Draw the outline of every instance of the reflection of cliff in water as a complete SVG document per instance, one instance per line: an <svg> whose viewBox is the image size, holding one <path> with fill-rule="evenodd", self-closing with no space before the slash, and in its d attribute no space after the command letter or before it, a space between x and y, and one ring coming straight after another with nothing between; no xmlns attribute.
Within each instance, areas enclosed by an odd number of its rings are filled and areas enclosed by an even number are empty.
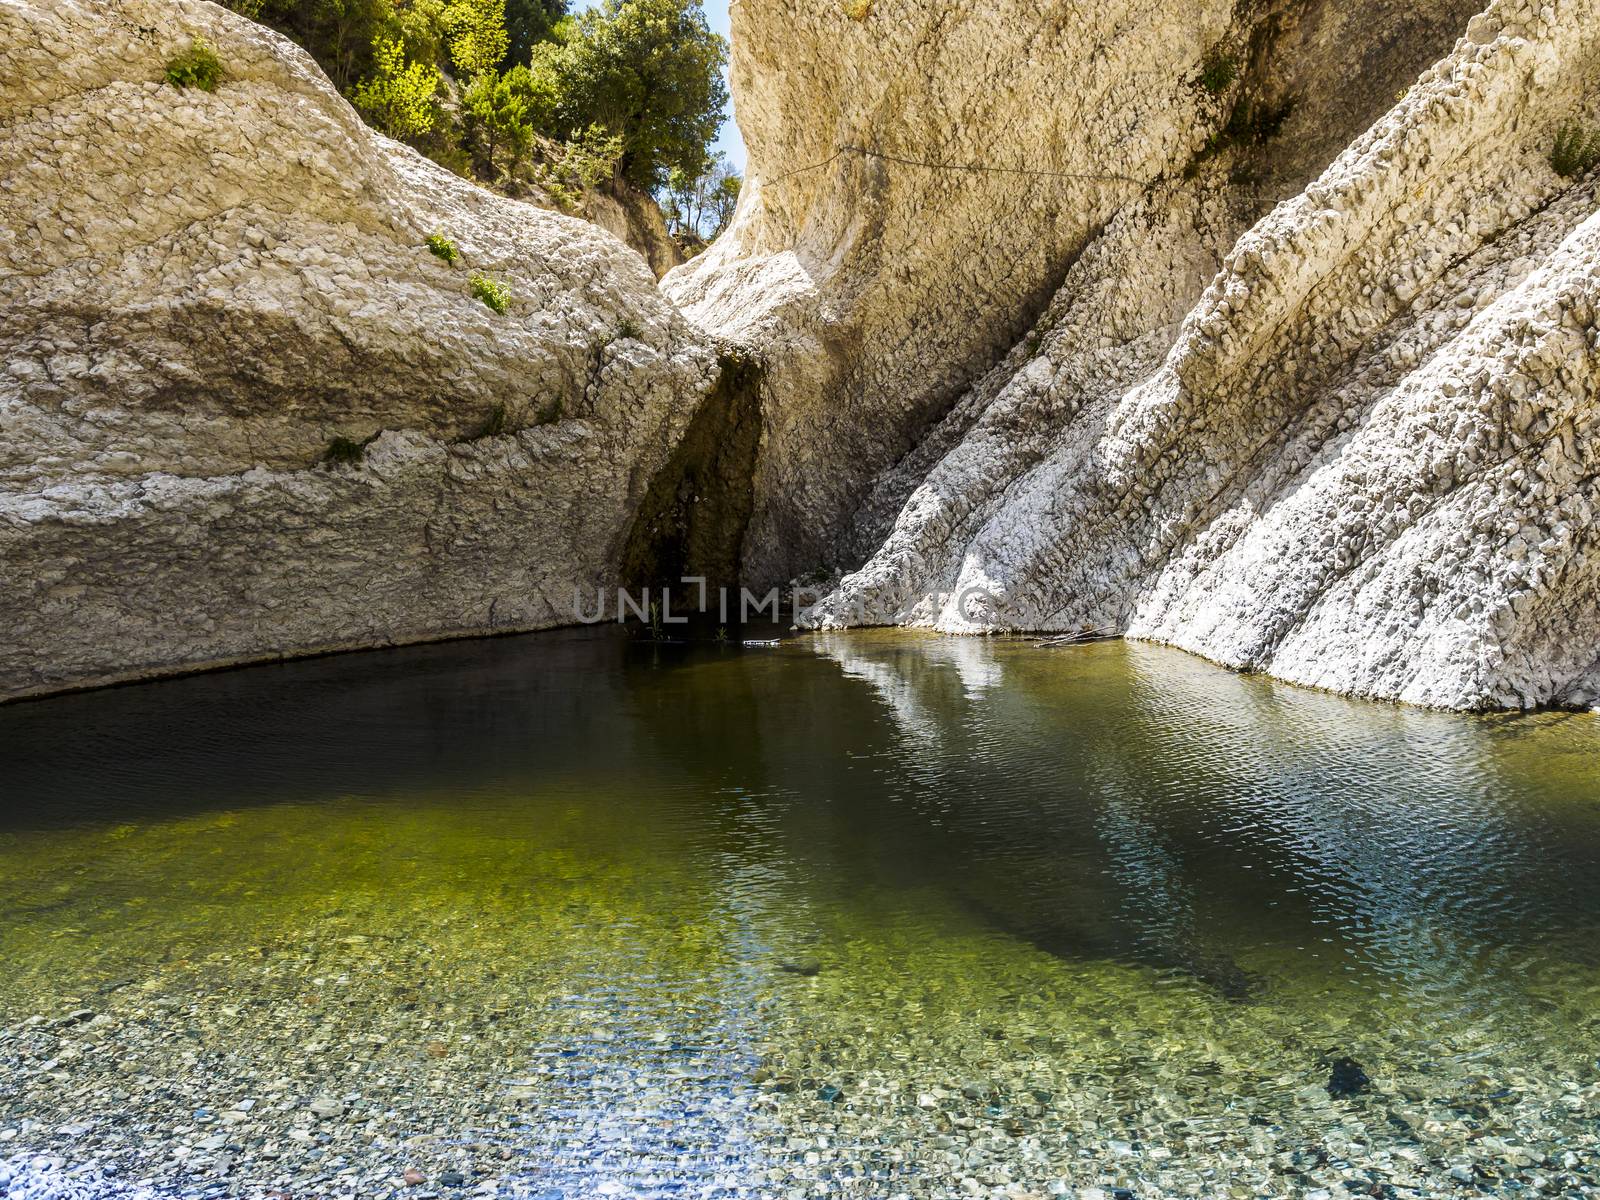
<svg viewBox="0 0 1600 1200"><path fill-rule="evenodd" d="M1573 914L1600 908L1600 884L1589 869L1597 831L1592 809L1568 808L1569 826L1528 761L1507 770L1505 752L1535 740L1551 751L1560 740L1529 724L1563 718L1478 719L1362 704L1234 675L1173 652L1127 645L1057 652L963 638L936 644L850 635L822 643L846 675L869 684L898 729L905 798L942 837L940 873L968 907L1002 929L1057 955L1115 957L1194 975L1230 997L1247 998L1287 964L1384 980L1382 986L1465 998L1485 972L1511 971L1532 935L1584 943L1586 931L1567 928Z"/></svg>
<svg viewBox="0 0 1600 1200"><path fill-rule="evenodd" d="M153 820L216 808L358 799L401 815L413 796L447 797L469 810L487 804L536 843L552 793L591 828L616 825L683 862L708 860L707 876L749 956L824 955L817 913L842 898L858 912L888 904L915 923L965 933L1000 930L1062 957L1118 960L1197 977L1227 996L1246 997L1297 974L1467 1001L1484 978L1506 979L1531 938L1556 957L1593 956L1600 899L1600 787L1592 767L1596 722L1583 716L1468 718L1356 703L1234 675L1176 652L1122 644L1045 652L1023 643L871 633L808 638L768 650L631 644L611 629L305 662L64 698L0 710L9 804L0 809L0 838L61 825Z"/></svg>

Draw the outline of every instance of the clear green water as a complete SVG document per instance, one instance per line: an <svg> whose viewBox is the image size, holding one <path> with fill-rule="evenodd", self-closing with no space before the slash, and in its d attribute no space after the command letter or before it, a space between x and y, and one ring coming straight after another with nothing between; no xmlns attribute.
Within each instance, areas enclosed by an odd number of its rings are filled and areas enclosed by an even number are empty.
<svg viewBox="0 0 1600 1200"><path fill-rule="evenodd" d="M452 645L251 670L0 708L0 1073L0 1125L36 1122L16 1144L44 1145L53 1122L88 1118L100 1158L159 1143L132 1171L155 1182L205 1177L207 1120L250 1096L218 1176L254 1184L315 1172L354 1187L365 1156L463 1167L527 1194L909 1194L1128 1185L1143 1194L1307 1194L1356 1170L1388 1187L1450 1190L1449 1168L1476 1164L1471 1188L1525 1194L1530 1172L1564 1195L1593 1180L1600 1085L1600 724L1588 716L1460 717L1361 704L1232 675L1175 652L1118 644L1073 649L868 633L799 639L775 648L648 648L596 633ZM30 1061L17 1031L80 1007L104 1015ZM1358 1059L1373 1082L1364 1096L1328 1095L1329 1060ZM312 1095L345 1098L353 1116L334 1132L303 1112ZM121 1129L114 1113L154 1114Z"/></svg>

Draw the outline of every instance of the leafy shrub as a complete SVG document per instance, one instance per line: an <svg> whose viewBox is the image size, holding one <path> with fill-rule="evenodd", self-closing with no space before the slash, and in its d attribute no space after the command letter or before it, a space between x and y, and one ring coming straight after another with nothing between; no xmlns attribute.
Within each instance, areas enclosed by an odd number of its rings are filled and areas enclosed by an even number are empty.
<svg viewBox="0 0 1600 1200"><path fill-rule="evenodd" d="M426 243L429 250L433 255L450 265L454 265L459 259L459 251L455 243L450 239L439 233L435 233L428 236Z"/></svg>
<svg viewBox="0 0 1600 1200"><path fill-rule="evenodd" d="M563 415L564 405L562 397L556 397L540 408L537 413L534 422L535 426L543 426L553 424L559 421Z"/></svg>
<svg viewBox="0 0 1600 1200"><path fill-rule="evenodd" d="M604 126L593 124L575 133L562 147L558 170L575 177L585 188L594 188L613 177L623 154L623 141L620 135L611 135Z"/></svg>
<svg viewBox="0 0 1600 1200"><path fill-rule="evenodd" d="M1600 130L1587 130L1577 122L1568 122L1558 132L1549 159L1552 168L1563 178L1575 178L1588 174L1600 161Z"/></svg>
<svg viewBox="0 0 1600 1200"><path fill-rule="evenodd" d="M638 323L631 318L624 318L616 328L613 340L642 340L642 330Z"/></svg>
<svg viewBox="0 0 1600 1200"><path fill-rule="evenodd" d="M379 37L373 41L373 73L355 86L352 96L353 103L370 124L396 139L414 140L432 131L441 114L437 96L444 83L438 68L423 61L408 61L404 42L400 39Z"/></svg>
<svg viewBox="0 0 1600 1200"><path fill-rule="evenodd" d="M205 40L196 38L188 50L169 61L165 69L165 80L180 89L195 87L207 92L214 92L222 78L222 66L213 48Z"/></svg>
<svg viewBox="0 0 1600 1200"><path fill-rule="evenodd" d="M566 212L578 212L582 209L585 191L602 187L616 177L622 155L622 137L610 134L602 125L592 125L574 135L572 140L555 144L555 152L549 161L537 164L534 173L535 182Z"/></svg>
<svg viewBox="0 0 1600 1200"><path fill-rule="evenodd" d="M505 314L511 301L510 289L502 282L486 276L476 274L471 277L470 284L472 294L497 314Z"/></svg>
<svg viewBox="0 0 1600 1200"><path fill-rule="evenodd" d="M581 211L583 203L583 196L581 191L571 187L558 176L547 168L541 167L535 178L538 184L563 212L574 213Z"/></svg>
<svg viewBox="0 0 1600 1200"><path fill-rule="evenodd" d="M1212 96L1222 95L1238 78L1238 64L1232 56L1218 49L1213 49L1204 59L1199 80L1201 87Z"/></svg>
<svg viewBox="0 0 1600 1200"><path fill-rule="evenodd" d="M857 22L864 22L870 14L872 9L872 0L843 0L842 7L846 16Z"/></svg>
<svg viewBox="0 0 1600 1200"><path fill-rule="evenodd" d="M364 458L367 443L358 442L346 437L338 436L331 441L323 457L326 463L338 465L352 465L360 463Z"/></svg>

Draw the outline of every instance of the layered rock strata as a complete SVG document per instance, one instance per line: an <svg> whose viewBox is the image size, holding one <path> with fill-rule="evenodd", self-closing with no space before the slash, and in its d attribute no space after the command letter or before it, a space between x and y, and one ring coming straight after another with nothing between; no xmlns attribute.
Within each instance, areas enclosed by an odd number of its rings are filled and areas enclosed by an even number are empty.
<svg viewBox="0 0 1600 1200"><path fill-rule="evenodd" d="M267 657L571 623L575 592L614 587L634 513L718 374L715 351L663 299L640 256L588 223L488 194L368 130L306 55L280 36L200 0L2 0L0 13L0 519L0 698ZM199 38L213 45L224 72L216 91L172 87L163 67ZM429 251L430 235L453 243L454 263Z"/></svg>
<svg viewBox="0 0 1600 1200"><path fill-rule="evenodd" d="M1319 97L1300 66L1276 70L1253 56L1238 87L1297 99L1280 128L1251 130L1159 155L1172 173L1094 226L1035 330L973 385L899 463L880 471L844 523L876 547L814 614L818 624L905 623L964 633L1010 629L1123 634L1173 643L1236 667L1354 694L1463 708L1592 701L1600 636L1595 535L1597 206L1592 183L1558 176L1549 155L1562 126L1593 121L1600 62L1600 10L1588 0L1542 5L1497 3L1470 20L1448 56L1387 95L1376 123L1363 131L1362 105L1393 85L1398 52L1350 54ZM1354 120L1353 141L1301 191L1242 228L1256 189L1302 172L1321 151L1296 125L1315 116L1315 131ZM737 308L738 271L767 270L791 250L726 266L694 282L698 320ZM754 236L770 235L765 186L746 203ZM1252 46L1298 55L1284 28ZM1185 63L1223 26L1214 25L1168 60ZM774 396L809 414L810 392ZM1342 27L1359 50L1359 4ZM1313 5L1300 7L1299 29L1318 23ZM1129 116L1134 145L1149 140ZM1382 33L1382 5L1368 19Z"/></svg>

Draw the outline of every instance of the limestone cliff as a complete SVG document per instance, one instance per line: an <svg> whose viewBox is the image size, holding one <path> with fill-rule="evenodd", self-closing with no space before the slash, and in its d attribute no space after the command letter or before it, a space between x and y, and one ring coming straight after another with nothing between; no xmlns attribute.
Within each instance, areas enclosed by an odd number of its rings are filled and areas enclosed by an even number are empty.
<svg viewBox="0 0 1600 1200"><path fill-rule="evenodd" d="M1547 158L1561 125L1595 118L1600 12L1593 0L1472 6L1307 3L1062 6L1054 24L1019 6L871 5L861 22L819 5L798 18L774 5L740 5L735 32L738 102L752 152L750 188L731 238L667 282L697 322L767 345L771 370L749 562L776 575L817 565L859 565L813 615L818 624L910 623L950 630L1089 630L1169 641L1235 666L1352 693L1460 708L1592 700L1600 645L1600 555L1595 544L1597 204L1592 184L1558 177ZM799 20L808 67L770 78L786 25ZM1208 88L1200 76L1219 54L1239 64L1238 78Z"/></svg>
<svg viewBox="0 0 1600 1200"><path fill-rule="evenodd" d="M635 249L644 258L658 278L685 262L683 252L671 236L660 208L652 198L623 181L583 192L582 215Z"/></svg>
<svg viewBox="0 0 1600 1200"><path fill-rule="evenodd" d="M718 373L714 353L662 299L643 260L595 226L486 193L366 129L307 56L283 38L201 0L0 0L0 615L0 697L266 657L570 623L574 589L613 585L634 512ZM214 45L225 75L214 93L163 82L164 64L199 37ZM475 275L510 293L504 315L475 295ZM453 265L428 250L435 233L459 248Z"/></svg>
<svg viewBox="0 0 1600 1200"><path fill-rule="evenodd" d="M1600 700L1600 551L1596 544L1600 219L1593 175L1557 175L1549 151L1563 125L1600 125L1600 0L1293 0L946 5L932 0L745 0L734 8L734 91L751 164L730 233L656 288L641 259L595 227L484 193L364 129L303 53L202 0L0 0L0 615L0 697L233 661L565 622L574 588L644 581L692 566L763 585L821 569L839 582L811 617L818 624L906 623L965 633L1015 629L1126 635L1171 642L1231 665L1351 693L1457 708ZM227 73L214 94L162 83L162 65L199 35L216 43ZM475 273L508 287L504 315L473 294ZM435 232L462 250L452 266L427 251Z"/></svg>

